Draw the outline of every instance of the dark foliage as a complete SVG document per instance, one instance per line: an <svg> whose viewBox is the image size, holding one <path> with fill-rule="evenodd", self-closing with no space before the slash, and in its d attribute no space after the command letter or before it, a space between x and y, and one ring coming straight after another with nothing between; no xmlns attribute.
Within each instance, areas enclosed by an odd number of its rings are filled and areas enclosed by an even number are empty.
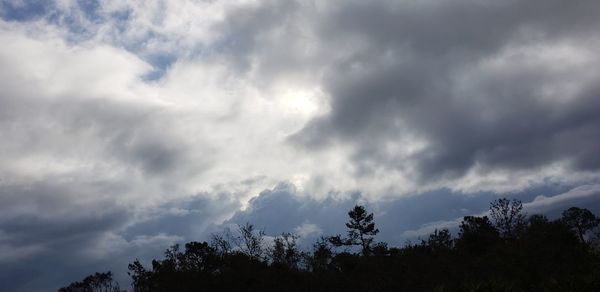
<svg viewBox="0 0 600 292"><path fill-rule="evenodd" d="M80 282L75 282L66 287L61 288L57 291L62 292L118 292L122 291L119 286L119 284L112 279L112 273L109 271L105 273L97 273L88 276Z"/></svg>
<svg viewBox="0 0 600 292"><path fill-rule="evenodd" d="M590 210L572 207L562 212L562 219L565 224L569 227L576 232L581 242L585 242L585 235L599 225L600 221Z"/></svg>
<svg viewBox="0 0 600 292"><path fill-rule="evenodd" d="M517 200L513 200L511 201L505 198L502 198L495 201L490 204L490 215L500 235L506 239L513 239L519 236L523 229L526 216L522 212L523 207L521 202Z"/></svg>
<svg viewBox="0 0 600 292"><path fill-rule="evenodd" d="M376 228L372 216L360 205L349 211L348 236L323 237L314 244L312 252L303 252L296 247L296 235L285 233L279 236L268 247L263 239L264 232L258 231L250 224L239 226L238 235L233 235L228 231L213 236L212 244L191 242L182 250L176 245L166 250L163 260L153 260L151 268L146 268L137 260L129 265L133 291L600 291L600 255L595 241L582 239L598 225L598 218L586 209L571 208L564 212L561 219L552 221L541 215L533 215L527 218L522 212L522 203L500 199L491 204L490 217L465 216L454 239L448 229L436 230L426 239L417 244L409 244L402 247L390 247L385 243L375 243ZM335 251L335 246L358 246L361 252ZM74 290L82 283L76 282L60 291L118 291L114 290ZM91 283L90 277L102 278L96 275L85 278L84 283Z"/></svg>

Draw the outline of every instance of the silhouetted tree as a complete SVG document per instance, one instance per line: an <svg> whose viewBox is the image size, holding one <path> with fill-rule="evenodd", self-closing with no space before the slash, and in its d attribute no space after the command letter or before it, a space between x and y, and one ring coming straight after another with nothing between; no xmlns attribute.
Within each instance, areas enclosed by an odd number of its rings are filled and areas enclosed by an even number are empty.
<svg viewBox="0 0 600 292"><path fill-rule="evenodd" d="M153 273L145 269L137 258L134 262L129 264L128 267L129 270L128 275L132 278L132 282L133 292L147 292L152 291L153 285Z"/></svg>
<svg viewBox="0 0 600 292"><path fill-rule="evenodd" d="M229 228L228 228L223 231L223 233L219 234L216 233L211 235L211 245L219 254L223 256L228 254L232 251L233 245L232 247L232 242L234 241L230 231Z"/></svg>
<svg viewBox="0 0 600 292"><path fill-rule="evenodd" d="M436 229L429 237L426 243L429 248L434 252L443 251L449 251L453 246L454 241L453 240L449 230L447 229L438 230Z"/></svg>
<svg viewBox="0 0 600 292"><path fill-rule="evenodd" d="M302 255L298 248L296 242L299 236L289 233L282 233L281 235L276 237L274 241L273 247L269 250L272 264L282 266L288 268L298 268Z"/></svg>
<svg viewBox="0 0 600 292"><path fill-rule="evenodd" d="M585 235L594 228L599 225L600 221L592 212L587 209L584 209L576 207L572 207L562 212L562 216L561 220L569 227L576 232L578 237L581 242L585 242Z"/></svg>
<svg viewBox="0 0 600 292"><path fill-rule="evenodd" d="M505 198L494 200L490 205L490 214L495 226L500 233L501 236L505 238L510 239L517 237L519 232L523 230L526 216L522 213L523 207L521 201L514 199L511 201Z"/></svg>
<svg viewBox="0 0 600 292"><path fill-rule="evenodd" d="M378 256L384 256L389 254L389 250L388 245L386 242L378 242L372 246L372 254Z"/></svg>
<svg viewBox="0 0 600 292"><path fill-rule="evenodd" d="M419 244L407 244L401 247L389 247L383 242L375 243L373 237L377 234L372 214L368 214L360 205L349 211L348 237L323 237L315 243L312 253L303 253L296 245L297 236L287 233L275 237L272 246L266 248L263 231L256 230L250 223L238 226L240 232L233 235L228 232L213 236L211 243L201 242L188 242L182 251L178 244L168 248L161 259L152 260L152 267L146 268L137 259L129 265L129 274L133 280L132 292L166 291L436 291L600 291L600 252L581 241L590 228L591 216L584 211L573 209L566 210L562 219L552 221L541 215L533 215L523 221L520 204L506 200L498 200L492 204L491 214L497 214L493 222L487 217L466 216L460 224L457 238L453 239L449 229L436 230ZM118 291L118 286L112 284L111 273L97 273L79 282L75 282L59 291ZM332 252L332 244L340 246L360 246L362 253Z"/></svg>
<svg viewBox="0 0 600 292"><path fill-rule="evenodd" d="M459 235L456 243L458 248L468 252L477 254L489 249L493 245L498 242L499 236L497 229L492 224L487 216L480 217L470 216L465 216L459 227Z"/></svg>
<svg viewBox="0 0 600 292"><path fill-rule="evenodd" d="M312 271L323 271L328 269L333 257L333 253L329 245L329 241L326 237L321 237L313 246L313 251L312 256L308 259L308 263L309 267Z"/></svg>
<svg viewBox="0 0 600 292"><path fill-rule="evenodd" d="M356 205L353 209L348 212L350 220L346 225L348 229L348 238L341 238L341 236L337 235L330 238L331 243L336 246L349 246L356 245L361 247L361 253L366 256L371 253L374 236L380 231L375 228L375 224L373 221L373 213L368 214L363 206Z"/></svg>
<svg viewBox="0 0 600 292"><path fill-rule="evenodd" d="M589 254L584 244L580 243L576 234L561 220L550 221L544 215L534 215L529 218L526 230L518 245L520 254L518 261L522 264L518 267L527 275L526 282L535 283L537 289L551 291L564 290L581 291L587 289L576 289L572 285L584 283L582 276L588 275L593 268L594 257ZM563 288L559 290L561 284Z"/></svg>
<svg viewBox="0 0 600 292"><path fill-rule="evenodd" d="M264 252L265 252L263 244L265 234L265 230L256 230L254 226L248 222L243 225L238 225L238 229L239 235L236 237L234 237L234 241L241 252L247 255L252 258L261 260L264 259Z"/></svg>
<svg viewBox="0 0 600 292"><path fill-rule="evenodd" d="M80 282L74 282L69 285L58 290L60 292L118 292L122 291L119 286L118 282L114 281L112 278L112 273L109 271L105 273L97 273L90 275L85 278Z"/></svg>
<svg viewBox="0 0 600 292"><path fill-rule="evenodd" d="M185 252L177 254L178 267L181 271L196 273L213 273L217 268L219 259L216 250L207 243L205 242L190 242L185 245Z"/></svg>

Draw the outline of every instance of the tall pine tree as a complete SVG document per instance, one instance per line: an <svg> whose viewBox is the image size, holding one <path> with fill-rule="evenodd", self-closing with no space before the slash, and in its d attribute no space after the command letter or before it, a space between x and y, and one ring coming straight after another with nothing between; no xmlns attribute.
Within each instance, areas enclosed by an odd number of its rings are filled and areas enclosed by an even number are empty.
<svg viewBox="0 0 600 292"><path fill-rule="evenodd" d="M364 206L357 205L352 209L348 213L350 220L346 225L348 229L348 238L343 238L339 235L334 236L329 239L332 244L336 246L360 246L362 254L366 256L371 254L374 237L379 231L375 226L373 219L373 213L368 214Z"/></svg>

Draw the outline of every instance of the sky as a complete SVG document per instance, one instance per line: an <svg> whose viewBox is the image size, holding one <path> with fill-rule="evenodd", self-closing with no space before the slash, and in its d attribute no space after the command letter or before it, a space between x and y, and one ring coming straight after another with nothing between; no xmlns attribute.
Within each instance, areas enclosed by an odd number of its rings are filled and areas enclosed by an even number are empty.
<svg viewBox="0 0 600 292"><path fill-rule="evenodd" d="M209 240L211 234L249 221L273 236L283 232L296 232L306 247L318 236L343 232L348 210L356 204L367 205L381 231L377 238L395 246L422 238L437 228L455 228L463 216L484 214L492 200L505 196L523 201L527 214L541 213L556 217L567 207L579 205L600 214L600 1L592 0L409 1L307 0L272 1L242 0L47 0L0 0L0 275L0 291L51 291L94 272L112 270L123 287L128 288L127 264L138 258L146 263L174 243Z"/></svg>

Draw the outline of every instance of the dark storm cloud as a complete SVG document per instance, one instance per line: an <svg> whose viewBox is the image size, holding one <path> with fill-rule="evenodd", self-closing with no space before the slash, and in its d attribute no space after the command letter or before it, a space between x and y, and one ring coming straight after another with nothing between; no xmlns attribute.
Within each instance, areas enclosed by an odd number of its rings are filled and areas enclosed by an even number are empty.
<svg viewBox="0 0 600 292"><path fill-rule="evenodd" d="M66 273L70 272L77 273L78 267L70 266L76 263L86 263L92 265L94 261L89 259L85 250L94 246L108 232L119 229L132 219L130 214L112 198L105 196L105 192L115 192L118 188L101 187L93 184L77 183L42 182L23 185L12 185L5 182L0 187L0 275L0 288L4 291L31 291L50 288L47 284L67 281Z"/></svg>
<svg viewBox="0 0 600 292"><path fill-rule="evenodd" d="M331 97L331 113L310 123L292 139L311 148L321 147L335 140L355 146L354 159L358 164L395 169L414 167L419 178L459 177L476 164L486 169L533 169L559 161L568 161L575 170L599 170L600 165L593 149L600 149L600 102L597 85L600 75L589 67L562 71L554 69L562 60L544 60L534 63L538 53L507 58L508 66L489 69L486 64L521 46L532 48L542 54L548 45L563 43L592 50L591 62L598 62L598 50L589 43L598 40L596 33L600 26L598 1L502 1L491 3L467 1L429 1L425 2L389 2L350 3L333 9L321 26L323 43L343 52L345 44L351 53L334 61L332 66L326 69L324 85ZM405 156L384 151L387 142L409 143L414 139L425 141L425 148ZM558 87L570 82L576 84L576 91L556 97L562 101L550 100L542 91L546 88Z"/></svg>
<svg viewBox="0 0 600 292"><path fill-rule="evenodd" d="M241 206L233 194L223 194L212 197L207 194L197 194L184 199L170 201L144 212L132 212L131 206L122 205L117 202L124 189L114 185L93 183L70 182L66 183L39 183L27 185L0 185L0 289L4 291L23 291L54 290L63 285L97 271L112 270L124 288L130 282L126 274L127 264L138 258L146 264L153 258L159 257L170 244L192 241L208 240L210 230Z"/></svg>
<svg viewBox="0 0 600 292"><path fill-rule="evenodd" d="M170 201L162 205L154 210L143 219L128 227L123 233L125 238L133 238L136 236L145 235L170 234L178 236L188 241L193 241L208 240L208 233L215 227L219 220L223 220L232 214L242 206L234 195L229 193L222 193L213 197L208 194L197 194L187 198Z"/></svg>
<svg viewBox="0 0 600 292"><path fill-rule="evenodd" d="M71 240L76 237L91 238L90 234L106 231L125 224L127 220L125 209L117 204L111 197L102 196L103 192L114 192L118 188L100 187L89 184L81 184L76 188L72 188L72 184L65 184L44 182L25 185L11 185L3 184L0 188L0 202L2 213L0 217L0 230L8 235L3 238L13 245L22 247L28 244L43 245L60 245ZM94 201L94 206L88 205L90 200Z"/></svg>

